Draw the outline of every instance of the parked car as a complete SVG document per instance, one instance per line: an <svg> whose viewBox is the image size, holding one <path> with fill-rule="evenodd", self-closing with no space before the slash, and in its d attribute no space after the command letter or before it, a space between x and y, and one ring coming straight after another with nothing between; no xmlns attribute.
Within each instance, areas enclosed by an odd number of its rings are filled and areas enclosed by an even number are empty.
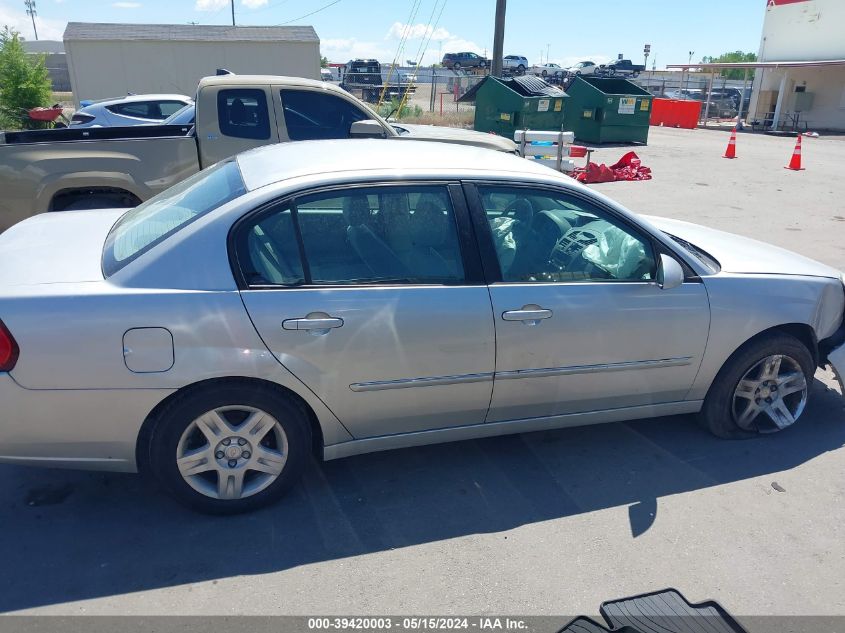
<svg viewBox="0 0 845 633"><path fill-rule="evenodd" d="M54 211L134 206L204 168L246 149L279 142L364 136L406 141L438 141L476 145L507 152L516 152L517 145L510 139L471 130L425 125L393 126L367 106L333 83L294 77L224 75L204 78L198 86L195 122L116 129L74 129L0 133L0 231L33 214ZM278 102L282 110L275 111L274 102Z"/></svg>
<svg viewBox="0 0 845 633"><path fill-rule="evenodd" d="M564 70L561 66L555 63L544 63L542 64L531 66L531 71L534 75L538 75L543 77L561 75L563 74Z"/></svg>
<svg viewBox="0 0 845 633"><path fill-rule="evenodd" d="M330 68L321 68L321 79L324 81L334 81L334 74Z"/></svg>
<svg viewBox="0 0 845 633"><path fill-rule="evenodd" d="M271 145L222 161L131 211L114 210L42 215L22 222L0 236L0 403L0 462L152 473L177 499L199 510L218 513L246 511L271 503L294 484L311 456L332 459L385 449L621 420L697 413L715 435L732 438L775 432L791 426L805 410L816 365L831 364L841 379L845 374L845 279L835 269L770 245L685 222L637 216L566 176L513 155L470 147L355 140Z"/></svg>
<svg viewBox="0 0 845 633"><path fill-rule="evenodd" d="M472 52L460 52L458 53L448 53L443 56L442 65L449 69L456 70L478 68L486 68L490 65L488 59Z"/></svg>
<svg viewBox="0 0 845 633"><path fill-rule="evenodd" d="M98 101L75 112L71 120L71 127L106 127L148 125L152 123L160 123L185 106L194 102L191 98L183 95L152 94L150 95L134 95L121 98Z"/></svg>
<svg viewBox="0 0 845 633"><path fill-rule="evenodd" d="M703 102L701 108L702 117L706 112L708 116L721 117L731 117L736 116L737 112L735 108L733 100L726 96L718 94L714 91L709 100L709 107L707 104L708 99L706 91L699 89L676 89L665 94L669 99L689 100L695 100Z"/></svg>
<svg viewBox="0 0 845 633"><path fill-rule="evenodd" d="M523 74L529 66L527 58L523 56L513 55L508 55L503 58L503 70L507 70L517 74Z"/></svg>
<svg viewBox="0 0 845 633"><path fill-rule="evenodd" d="M581 61L565 70L571 75L589 75L594 74L599 65L591 61Z"/></svg>
<svg viewBox="0 0 845 633"><path fill-rule="evenodd" d="M593 73L600 76L618 76L636 78L639 74L645 70L645 66L634 64L629 59L620 59L598 67Z"/></svg>

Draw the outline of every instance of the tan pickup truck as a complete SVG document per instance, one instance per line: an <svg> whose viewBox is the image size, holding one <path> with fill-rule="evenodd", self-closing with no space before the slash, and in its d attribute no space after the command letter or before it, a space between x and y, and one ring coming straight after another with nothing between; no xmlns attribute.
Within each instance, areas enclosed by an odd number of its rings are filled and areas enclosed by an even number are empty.
<svg viewBox="0 0 845 633"><path fill-rule="evenodd" d="M347 92L326 82L290 77L225 75L203 78L197 89L195 123L181 126L142 126L119 128L82 128L0 133L0 232L30 215L51 211L134 206L202 169L232 155L261 145L298 140L362 137L449 142L474 145L507 152L516 151L516 145L508 139L469 130L432 126L389 123Z"/></svg>

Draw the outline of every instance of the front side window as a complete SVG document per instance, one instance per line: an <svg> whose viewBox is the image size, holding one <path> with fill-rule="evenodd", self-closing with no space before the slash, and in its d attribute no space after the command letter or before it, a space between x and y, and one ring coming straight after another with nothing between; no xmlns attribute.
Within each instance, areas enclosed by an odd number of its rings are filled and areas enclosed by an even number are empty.
<svg viewBox="0 0 845 633"><path fill-rule="evenodd" d="M259 140L269 139L271 135L266 95L264 91L259 89L242 89L224 89L219 91L217 97L218 119L220 132L226 136Z"/></svg>
<svg viewBox="0 0 845 633"><path fill-rule="evenodd" d="M237 259L244 279L250 285L347 285L389 283L412 284L448 284L461 282L465 279L453 209L446 187L428 186L371 187L315 194L301 197L242 226L236 238ZM304 262L299 249L300 239Z"/></svg>
<svg viewBox="0 0 845 633"><path fill-rule="evenodd" d="M555 192L519 188L479 187L480 194L491 232L503 281L524 283L598 281L646 281L655 279L656 265L650 241L628 226L602 210L580 199Z"/></svg>
<svg viewBox="0 0 845 633"><path fill-rule="evenodd" d="M352 123L371 118L371 116L353 104L337 96L317 91L305 90L281 90L281 97L288 136L291 140L340 139L348 138Z"/></svg>
<svg viewBox="0 0 845 633"><path fill-rule="evenodd" d="M217 164L164 191L123 215L108 234L104 247L102 266L105 277L110 276L153 247L203 215L244 194L246 190L236 161L229 160Z"/></svg>

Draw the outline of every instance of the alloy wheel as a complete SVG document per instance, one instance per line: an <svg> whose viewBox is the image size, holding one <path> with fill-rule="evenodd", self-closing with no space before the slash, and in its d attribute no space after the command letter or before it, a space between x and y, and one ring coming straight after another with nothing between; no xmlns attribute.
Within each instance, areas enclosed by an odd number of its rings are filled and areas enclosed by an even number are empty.
<svg viewBox="0 0 845 633"><path fill-rule="evenodd" d="M254 495L270 486L282 473L288 457L288 440L281 424L271 415L260 409L244 405L232 405L213 409L196 418L184 431L177 446L176 463L181 476L191 488L208 497L224 500L236 500Z"/></svg>
<svg viewBox="0 0 845 633"><path fill-rule="evenodd" d="M774 432L792 425L801 415L807 402L808 386L805 375L799 363L791 357L784 355L770 355L757 362L746 372L738 383L734 392L732 407L735 423L745 431Z"/></svg>

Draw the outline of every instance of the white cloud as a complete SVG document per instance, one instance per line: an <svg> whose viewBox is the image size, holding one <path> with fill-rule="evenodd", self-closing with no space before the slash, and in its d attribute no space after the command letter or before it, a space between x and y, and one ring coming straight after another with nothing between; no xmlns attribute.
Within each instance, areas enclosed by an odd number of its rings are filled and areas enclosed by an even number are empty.
<svg viewBox="0 0 845 633"><path fill-rule="evenodd" d="M384 39L399 39L406 37L409 39L421 39L430 37L432 41L439 41L446 40L453 36L443 27L439 27L435 29L430 25L420 23L411 25L399 22L394 22Z"/></svg>
<svg viewBox="0 0 845 633"><path fill-rule="evenodd" d="M395 51L378 42L360 41L354 38L337 38L335 39L321 39L320 46L321 54L325 56L333 63L343 63L356 58L374 58L383 61L392 59Z"/></svg>
<svg viewBox="0 0 845 633"><path fill-rule="evenodd" d="M4 6L0 6L0 26L7 25L19 32L24 39L35 40L30 17L23 10L19 10L10 9ZM61 41L67 22L61 20L47 19L37 16L36 19L36 26L38 30L39 39L44 40L56 40Z"/></svg>
<svg viewBox="0 0 845 633"><path fill-rule="evenodd" d="M127 9L133 9L140 8L142 5L138 2L129 2L122 1L118 2L115 2L111 5L116 8Z"/></svg>
<svg viewBox="0 0 845 633"><path fill-rule="evenodd" d="M268 4L268 0L242 0L242 4L246 7L251 9L255 9L264 6Z"/></svg>
<svg viewBox="0 0 845 633"><path fill-rule="evenodd" d="M196 0L195 6L195 10L204 12L211 11L218 11L230 4L230 0Z"/></svg>
<svg viewBox="0 0 845 633"><path fill-rule="evenodd" d="M420 47L429 39L427 48L422 55L422 65L428 65L441 61L443 53L468 51L480 54L485 54L485 49L473 41L462 38L443 27L433 29L430 25L422 24L408 24L400 22L395 22L390 26L384 40L396 40L396 47L403 37L407 38L401 60L402 64L408 59L414 59L420 55ZM389 52L387 59L392 59L395 50Z"/></svg>

